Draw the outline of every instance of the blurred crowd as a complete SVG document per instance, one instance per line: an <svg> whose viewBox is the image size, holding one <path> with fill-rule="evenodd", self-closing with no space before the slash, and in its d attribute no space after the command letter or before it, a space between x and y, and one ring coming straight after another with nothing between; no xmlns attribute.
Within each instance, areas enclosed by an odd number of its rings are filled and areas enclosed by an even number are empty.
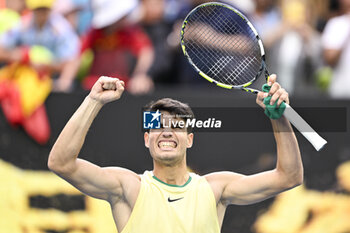
<svg viewBox="0 0 350 233"><path fill-rule="evenodd" d="M132 94L143 94L151 92L157 84L171 84L202 83L194 78L194 73L183 58L179 46L179 34L182 21L186 15L193 7L208 1L199 0L36 0L2 0L0 16L0 60L3 66L16 63L27 63L39 73L47 73L52 79L52 91L61 92L71 92L78 88L89 89L100 75L115 76L127 82L127 90ZM236 7L249 17L260 33L267 51L267 60L271 73L277 73L282 84L293 96L317 90L327 92L333 97L350 97L350 59L350 0L228 0L223 1ZM31 51L34 47L36 52Z"/></svg>
<svg viewBox="0 0 350 233"><path fill-rule="evenodd" d="M50 92L72 92L84 89L89 90L100 75L117 77L125 81L127 91L135 96L150 93L161 85L182 85L201 86L206 82L200 79L184 58L179 45L181 24L188 12L196 6L209 1L198 0L41 0L0 0L0 103L6 117L11 124L23 126L37 141L45 142L50 131L48 123L42 127L38 133L36 122L47 122L44 102ZM280 83L292 96L313 95L318 94L329 95L333 98L350 98L350 41L350 0L227 0L221 1L233 5L249 17L261 36L265 46L269 71L278 74Z"/></svg>

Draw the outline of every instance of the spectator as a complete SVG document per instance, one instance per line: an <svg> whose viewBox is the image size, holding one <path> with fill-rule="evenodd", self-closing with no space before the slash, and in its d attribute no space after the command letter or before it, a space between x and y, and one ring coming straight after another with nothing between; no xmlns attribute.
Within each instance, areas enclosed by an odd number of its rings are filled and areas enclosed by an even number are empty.
<svg viewBox="0 0 350 233"><path fill-rule="evenodd" d="M171 72L173 80L185 86L190 84L191 88L197 86L204 86L208 84L201 79L200 80L198 73L193 68L187 61L184 57L182 50L180 47L180 33L183 21L188 13L194 8L199 5L206 3L211 1L209 0L186 0L178 1L176 5L174 1L168 0L168 5L175 8L173 12L177 12L176 16L172 15L174 22L170 33L167 38L167 42L169 46L172 50L174 58ZM169 17L170 10L166 10L167 17Z"/></svg>
<svg viewBox="0 0 350 233"><path fill-rule="evenodd" d="M174 82L173 77L171 73L171 69L173 62L174 57L173 56L172 51L166 39L171 31L172 27L171 22L166 21L164 17L165 13L166 0L142 0L140 6L139 12L137 12L141 25L151 40L154 47L155 55L155 59L150 69L149 73L150 75L156 83L167 83Z"/></svg>
<svg viewBox="0 0 350 233"><path fill-rule="evenodd" d="M192 88L194 85L198 87L198 86L203 87L209 85L201 79L196 71L191 66L183 56L183 53L180 47L180 33L183 21L188 13L194 8L201 4L212 2L209 0L179 0L181 1L168 0L168 5L165 10L167 18L175 19L172 28L172 29L167 38L168 47L172 49L173 56L174 56L170 78L172 76L172 80L180 83L183 85L188 85ZM219 2L231 5L243 11L249 12L253 6L252 0L241 1L237 0L220 0ZM177 12L176 17L170 13ZM169 11L169 6L173 7Z"/></svg>
<svg viewBox="0 0 350 233"><path fill-rule="evenodd" d="M55 0L26 0L27 5L32 12L28 15L24 16L20 24L2 37L0 43L0 60L11 62L17 62L23 59L25 48L36 45L40 45L50 50L54 57L54 62L45 66L47 67L35 67L39 69L45 68L50 71L59 73L59 77L55 83L54 90L61 91L69 91L72 87L72 83L74 78L72 70L72 63L78 54L79 48L79 39L65 19L57 14L51 13L51 7Z"/></svg>
<svg viewBox="0 0 350 233"><path fill-rule="evenodd" d="M75 30L79 35L84 35L87 31L86 27L90 27L91 20L90 19L91 17L89 16L90 6L89 2L85 0L58 0L60 1L56 1L54 7L54 11L57 12L65 17L71 24Z"/></svg>
<svg viewBox="0 0 350 233"><path fill-rule="evenodd" d="M51 89L51 75L56 71L59 75L53 87L56 91L69 91L71 87L74 76L74 60L78 54L79 48L79 39L72 29L70 25L64 18L59 15L51 13L51 8L53 4L54 0L27 0L26 3L31 12L22 18L19 24L4 34L0 39L0 60L9 64L0 71L0 98L5 115L10 123L22 125L28 133L38 142L42 144L46 143L50 134L49 126L44 105L43 104Z"/></svg>
<svg viewBox="0 0 350 233"><path fill-rule="evenodd" d="M91 22L93 14L92 10L91 1L92 0L72 0L73 4L78 6L82 8L81 9L78 14L78 31L80 35L85 35L91 27Z"/></svg>
<svg viewBox="0 0 350 233"><path fill-rule="evenodd" d="M350 90L349 92L350 84L350 17L350 0L339 0L340 11L341 15L333 18L328 21L325 28L322 36L323 54L325 62L333 68L333 73L331 83L329 89L330 95L334 98L350 98Z"/></svg>
<svg viewBox="0 0 350 233"><path fill-rule="evenodd" d="M73 0L58 0L60 1L56 1L54 6L53 9L56 12L64 16L67 20L72 26L75 30L77 33L78 31L78 12L82 10L82 6L80 6L74 3Z"/></svg>
<svg viewBox="0 0 350 233"><path fill-rule="evenodd" d="M280 4L280 8L277 8L273 0L256 0L256 9L251 18L252 22L256 26L259 33L267 50L267 61L270 68L270 72L279 74L281 85L291 94L296 94L305 93L304 88L310 89L312 84L310 78L321 63L320 56L321 52L320 47L320 37L316 30L313 28L312 21L309 17L311 9L308 7L307 3L301 0L282 0Z"/></svg>
<svg viewBox="0 0 350 233"><path fill-rule="evenodd" d="M137 7L137 0L120 1L110 0L94 0L92 3L94 14L92 21L92 28L83 41L83 46L82 51L89 49L93 50L94 58L88 75L83 81L83 88L90 89L97 79L102 75L117 77L126 82L126 90L133 94L144 94L150 92L153 88L153 80L149 77L148 72L153 60L153 49L150 41L148 37L139 26L131 22L127 16ZM133 60L135 64L132 70Z"/></svg>

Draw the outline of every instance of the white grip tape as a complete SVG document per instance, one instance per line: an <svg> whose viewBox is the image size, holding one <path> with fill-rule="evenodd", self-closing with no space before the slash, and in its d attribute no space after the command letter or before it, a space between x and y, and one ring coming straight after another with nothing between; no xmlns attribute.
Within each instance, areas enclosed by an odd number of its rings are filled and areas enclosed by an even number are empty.
<svg viewBox="0 0 350 233"><path fill-rule="evenodd" d="M323 148L327 141L321 137L318 133L314 131L308 123L293 109L290 105L286 104L286 108L283 115L291 122L294 126L314 147L317 151L318 151Z"/></svg>

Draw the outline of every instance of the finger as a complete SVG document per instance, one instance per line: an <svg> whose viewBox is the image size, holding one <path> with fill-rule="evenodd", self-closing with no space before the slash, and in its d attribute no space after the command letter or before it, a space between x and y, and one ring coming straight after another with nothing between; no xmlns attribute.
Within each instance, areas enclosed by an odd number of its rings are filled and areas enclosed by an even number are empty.
<svg viewBox="0 0 350 233"><path fill-rule="evenodd" d="M113 83L109 82L104 82L106 83L103 83L102 87L104 88L102 89L109 90L116 90L116 84L114 81Z"/></svg>
<svg viewBox="0 0 350 233"><path fill-rule="evenodd" d="M276 82L277 78L276 74L272 74L268 77L268 81L267 79L268 83L268 85L271 86Z"/></svg>
<svg viewBox="0 0 350 233"><path fill-rule="evenodd" d="M120 80L117 78L110 77L106 76L101 76L99 79L100 83L101 81L102 87L103 89L108 90L116 90L116 82Z"/></svg>
<svg viewBox="0 0 350 233"><path fill-rule="evenodd" d="M282 102L284 102L288 104L289 104L289 99L288 95L289 96L287 92L284 92L284 94L283 92L278 100L277 104L278 108Z"/></svg>
<svg viewBox="0 0 350 233"><path fill-rule="evenodd" d="M281 88L273 94L270 101L270 105L274 105L274 104L277 100L277 99L281 98L281 95L286 92L285 91L283 88Z"/></svg>
<svg viewBox="0 0 350 233"><path fill-rule="evenodd" d="M123 81L119 81L120 84L124 87L125 87L125 82Z"/></svg>
<svg viewBox="0 0 350 233"><path fill-rule="evenodd" d="M120 81L116 82L116 88L119 93L122 93L124 91L125 87L124 86L124 82L123 81Z"/></svg>
<svg viewBox="0 0 350 233"><path fill-rule="evenodd" d="M120 80L117 78L106 76L100 76L99 80L103 82L114 82L116 80Z"/></svg>
<svg viewBox="0 0 350 233"><path fill-rule="evenodd" d="M265 98L268 96L268 93L264 92L259 92L257 95L257 101L261 101L261 103L264 99Z"/></svg>
<svg viewBox="0 0 350 233"><path fill-rule="evenodd" d="M281 87L279 83L275 82L276 83L273 83L269 92L270 97L271 96L275 94L280 88L281 90Z"/></svg>

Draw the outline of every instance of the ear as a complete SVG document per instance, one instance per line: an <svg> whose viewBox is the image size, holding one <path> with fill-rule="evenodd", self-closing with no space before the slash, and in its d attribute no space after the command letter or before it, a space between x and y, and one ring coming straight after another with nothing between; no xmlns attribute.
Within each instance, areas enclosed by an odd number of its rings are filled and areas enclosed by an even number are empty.
<svg viewBox="0 0 350 233"><path fill-rule="evenodd" d="M195 134L191 133L187 135L187 148L191 148L193 144L193 141L194 135Z"/></svg>
<svg viewBox="0 0 350 233"><path fill-rule="evenodd" d="M145 147L148 148L149 148L149 134L150 133L146 132L144 134L144 139Z"/></svg>

